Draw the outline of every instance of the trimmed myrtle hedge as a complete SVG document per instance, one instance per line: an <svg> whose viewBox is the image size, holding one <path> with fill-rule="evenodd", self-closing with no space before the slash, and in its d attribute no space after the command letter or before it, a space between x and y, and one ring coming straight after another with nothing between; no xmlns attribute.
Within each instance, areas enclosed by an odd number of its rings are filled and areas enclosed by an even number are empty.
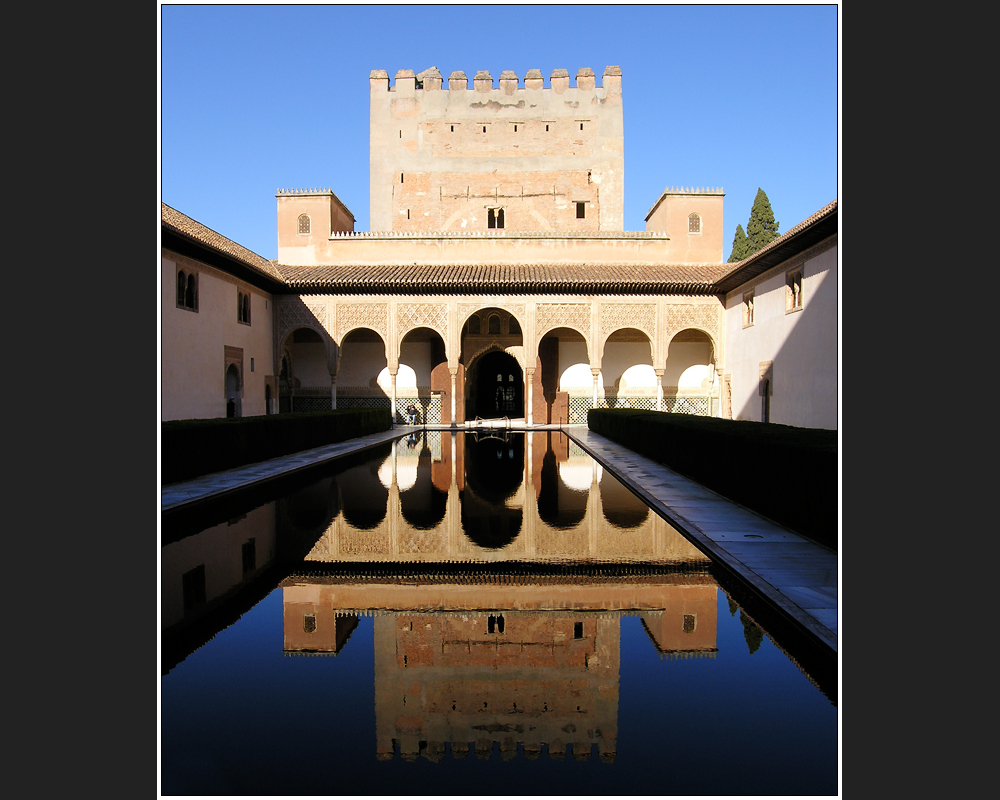
<svg viewBox="0 0 1000 800"><path fill-rule="evenodd" d="M588 412L588 424L591 430L672 469L792 530L836 550L838 499L837 431L649 411L593 409Z"/></svg>
<svg viewBox="0 0 1000 800"><path fill-rule="evenodd" d="M292 413L249 417L168 421L161 423L161 446L162 484L168 484L289 454L389 429L392 425L389 409L347 409L331 411Z"/></svg>

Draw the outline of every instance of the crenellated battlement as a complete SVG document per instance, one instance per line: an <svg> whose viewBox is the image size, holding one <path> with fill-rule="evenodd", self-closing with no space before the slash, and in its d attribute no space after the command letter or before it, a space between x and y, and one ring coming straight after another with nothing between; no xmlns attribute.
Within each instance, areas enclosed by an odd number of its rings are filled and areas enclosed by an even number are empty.
<svg viewBox="0 0 1000 800"><path fill-rule="evenodd" d="M328 188L306 189L282 189L278 188L276 192L276 196L300 195L301 196L309 195L334 194L332 190Z"/></svg>
<svg viewBox="0 0 1000 800"><path fill-rule="evenodd" d="M375 69L370 72L371 91L401 92L408 95L415 91L436 91L444 89L452 91L498 92L509 95L519 91L534 91L545 90L542 73L537 69L530 69L526 72L522 86L515 70L502 70L497 87L490 72L486 70L476 71L470 88L467 74L461 70L451 71L445 88L442 73L433 66L419 73L409 69L398 69L391 84L387 70ZM565 68L554 69L550 76L548 89L560 94L571 88L583 91L602 89L620 93L622 72L619 66L607 66L603 72L601 88L596 86L596 75L592 69L584 67L577 70L575 86L570 87L570 73Z"/></svg>
<svg viewBox="0 0 1000 800"><path fill-rule="evenodd" d="M714 187L710 188L706 187L668 187L660 194L673 194L677 195L684 194L697 194L720 195L724 195L724 191L722 187Z"/></svg>

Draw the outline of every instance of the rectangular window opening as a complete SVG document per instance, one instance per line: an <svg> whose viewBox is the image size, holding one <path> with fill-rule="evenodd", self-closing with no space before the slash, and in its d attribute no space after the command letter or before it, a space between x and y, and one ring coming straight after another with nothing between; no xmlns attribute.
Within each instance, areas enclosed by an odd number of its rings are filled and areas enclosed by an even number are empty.
<svg viewBox="0 0 1000 800"><path fill-rule="evenodd" d="M585 219L585 214L586 202L576 202L576 219Z"/></svg>
<svg viewBox="0 0 1000 800"><path fill-rule="evenodd" d="M574 639L583 639L583 622L575 622L574 625Z"/></svg>

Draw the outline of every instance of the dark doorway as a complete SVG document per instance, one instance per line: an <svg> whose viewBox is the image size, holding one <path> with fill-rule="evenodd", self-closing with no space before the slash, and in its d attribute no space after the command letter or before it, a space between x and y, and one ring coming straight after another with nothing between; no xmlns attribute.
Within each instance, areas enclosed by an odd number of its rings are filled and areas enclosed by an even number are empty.
<svg viewBox="0 0 1000 800"><path fill-rule="evenodd" d="M474 368L474 376L470 390L469 404L472 415L487 419L503 418L521 418L525 416L523 394L523 373L515 358L507 353L500 351L491 351L481 356L477 361Z"/></svg>

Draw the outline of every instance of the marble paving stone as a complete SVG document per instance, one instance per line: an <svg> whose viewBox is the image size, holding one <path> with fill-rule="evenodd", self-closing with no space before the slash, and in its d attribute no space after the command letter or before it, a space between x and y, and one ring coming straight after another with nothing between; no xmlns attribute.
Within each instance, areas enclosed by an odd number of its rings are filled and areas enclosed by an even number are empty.
<svg viewBox="0 0 1000 800"><path fill-rule="evenodd" d="M661 465L639 456L623 458L619 446L585 428L566 431L583 449L589 451L624 483L646 499L653 508L717 560L722 561L835 649L837 645L837 554L768 520Z"/></svg>

